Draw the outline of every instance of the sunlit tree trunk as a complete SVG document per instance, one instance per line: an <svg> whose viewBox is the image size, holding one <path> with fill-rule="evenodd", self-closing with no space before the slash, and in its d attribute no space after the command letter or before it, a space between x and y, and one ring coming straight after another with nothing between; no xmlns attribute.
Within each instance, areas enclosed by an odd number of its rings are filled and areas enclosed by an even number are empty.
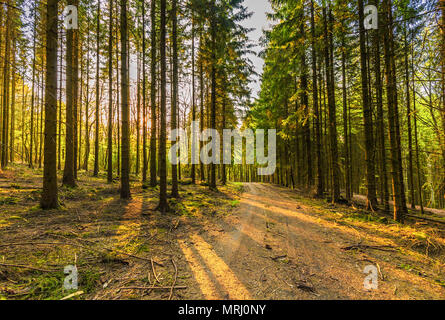
<svg viewBox="0 0 445 320"><path fill-rule="evenodd" d="M364 27L364 9L363 0L358 0L360 43L360 61L362 96L365 139L365 152L366 172L367 194L367 209L374 210L377 206L375 175L375 164L374 135L372 117L372 111L369 93L367 58L365 34L366 31Z"/></svg>
<svg viewBox="0 0 445 320"><path fill-rule="evenodd" d="M178 86L178 59L177 36L177 0L172 0L172 31L171 38L172 36L173 63L172 70L173 76L171 104L171 131L177 129L177 108ZM176 164L172 164L172 189L171 193L173 198L179 198L177 169L178 167ZM193 77L193 98L194 96L194 75ZM195 116L195 112L193 110L193 117ZM194 181L194 171L192 177ZM192 103L194 107L194 100Z"/></svg>
<svg viewBox="0 0 445 320"><path fill-rule="evenodd" d="M74 35L77 31L71 29L67 30L66 59L66 126L65 159L65 163L63 179L63 184L72 187L76 187L74 169L75 164L74 149L74 106L73 108L74 100L74 91L78 89L74 84L74 73L75 71L73 67L74 63ZM75 5L77 0L71 0L67 2L70 5Z"/></svg>
<svg viewBox="0 0 445 320"><path fill-rule="evenodd" d="M156 31L156 1L151 1L151 90L150 94L151 112L151 125L150 148L150 186L154 188L157 184L157 172L156 168L157 164L156 144L157 130L157 125L156 96L156 87L157 83L156 78L157 54L156 52L157 48Z"/></svg>
<svg viewBox="0 0 445 320"><path fill-rule="evenodd" d="M163 213L168 212L167 191L167 175L166 152L166 101L166 0L161 0L160 17L160 59L161 71L160 78L161 82L160 95L160 125L159 148L159 162L160 184L160 194L158 210Z"/></svg>
<svg viewBox="0 0 445 320"><path fill-rule="evenodd" d="M107 161L107 182L110 183L113 181L113 97L112 93L113 89L113 34L113 0L109 0L109 28L108 51L108 101L108 127L107 148L108 152Z"/></svg>
<svg viewBox="0 0 445 320"><path fill-rule="evenodd" d="M46 74L45 97L45 132L44 155L44 165L43 188L41 202L42 209L54 209L59 206L58 199L57 174L57 145L56 141L57 129L57 57L58 35L58 0L47 0L46 17Z"/></svg>
<svg viewBox="0 0 445 320"><path fill-rule="evenodd" d="M100 33L100 13L101 15L100 6L100 0L98 0L97 9L97 14L96 37L96 91L96 101L95 124L95 149L94 170L93 175L97 178L99 171L99 140L100 118L100 91L99 87L100 75Z"/></svg>

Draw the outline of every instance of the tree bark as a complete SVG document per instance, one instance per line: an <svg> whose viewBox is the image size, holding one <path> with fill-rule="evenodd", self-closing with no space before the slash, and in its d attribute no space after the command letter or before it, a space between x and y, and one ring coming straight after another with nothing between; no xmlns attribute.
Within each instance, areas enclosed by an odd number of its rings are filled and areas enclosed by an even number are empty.
<svg viewBox="0 0 445 320"><path fill-rule="evenodd" d="M57 145L56 141L57 131L57 58L58 36L58 0L47 0L46 17L46 74L45 97L45 132L44 155L44 165L43 188L41 203L42 209L54 209L59 206L58 199L57 172Z"/></svg>
<svg viewBox="0 0 445 320"><path fill-rule="evenodd" d="M173 64L172 68L173 76L171 104L171 129L172 131L177 129L177 107L178 85L178 63L177 28L177 0L172 0L172 36ZM177 170L178 166L176 164L172 164L172 189L171 193L173 198L179 198L178 181ZM194 75L193 77L193 98L194 96ZM194 170L191 178L194 180ZM193 118L195 115L194 110L193 112ZM194 100L192 103L194 107ZM192 41L194 42L194 38Z"/></svg>
<svg viewBox="0 0 445 320"><path fill-rule="evenodd" d="M130 199L131 197L129 176L130 172L130 147L129 124L129 80L127 56L128 52L127 40L128 38L128 31L127 4L127 0L121 0L121 18L120 24L121 46L121 93L122 131L121 144L122 148L121 153L121 191L120 189L121 199Z"/></svg>
<svg viewBox="0 0 445 320"><path fill-rule="evenodd" d="M99 102L100 92L99 84L100 78L100 19L100 13L101 15L100 6L101 5L100 0L98 0L97 9L97 14L96 37L96 91L96 101L95 124L95 149L94 170L93 174L96 178L99 173L99 140L100 118L100 100Z"/></svg>
<svg viewBox="0 0 445 320"><path fill-rule="evenodd" d="M109 75L108 82L108 127L107 148L108 152L107 161L107 182L112 184L113 178L113 116L113 98L112 94L113 88L113 58L112 54L113 46L113 29L112 25L113 19L113 0L109 0L109 28L108 51L108 69Z"/></svg>
<svg viewBox="0 0 445 320"><path fill-rule="evenodd" d="M156 76L157 56L156 49L157 51L156 34L156 1L151 1L151 91L150 95L151 107L151 125L150 148L150 186L154 188L157 184L157 172L156 168L157 164L156 143L157 130L156 107Z"/></svg>
<svg viewBox="0 0 445 320"><path fill-rule="evenodd" d="M160 183L160 194L158 210L162 213L166 213L168 211L167 192L167 175L166 152L166 80L166 0L161 0L160 17L160 58L161 72L160 76L161 80L160 96L160 126L159 149L159 161Z"/></svg>
<svg viewBox="0 0 445 320"><path fill-rule="evenodd" d="M369 94L368 72L366 44L365 35L366 31L364 27L364 11L363 0L358 0L359 20L360 44L361 79L363 106L363 113L365 137L365 154L366 170L367 192L367 210L374 210L377 206L376 188L375 177L375 160L374 139L374 135L372 117L372 111Z"/></svg>
<svg viewBox="0 0 445 320"><path fill-rule="evenodd" d="M75 73L74 64L75 64L74 49L74 35L77 31L70 29L67 32L66 59L66 122L65 163L63 179L63 184L70 187L76 187L74 169L75 165L74 148L74 133L75 135L74 126L74 92L77 88L74 83ZM67 3L70 5L77 5L76 0L71 0Z"/></svg>

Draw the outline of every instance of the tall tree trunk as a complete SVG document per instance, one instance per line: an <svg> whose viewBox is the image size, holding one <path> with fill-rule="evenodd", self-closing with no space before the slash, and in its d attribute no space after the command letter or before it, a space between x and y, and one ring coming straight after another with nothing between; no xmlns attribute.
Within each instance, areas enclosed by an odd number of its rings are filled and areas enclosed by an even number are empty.
<svg viewBox="0 0 445 320"><path fill-rule="evenodd" d="M204 86L204 74L202 56L201 56L199 60L199 70L200 92L200 132L203 132L204 128L204 93L205 89ZM206 180L205 179L205 171L204 164L201 160L200 163L200 177L201 183ZM202 42L203 40L202 31L200 31L200 52L202 49ZM201 142L200 140L200 150L202 150L203 144L202 140Z"/></svg>
<svg viewBox="0 0 445 320"><path fill-rule="evenodd" d="M308 88L308 70L306 60L306 50L305 45L302 46L301 63L301 88L302 92L301 97L301 104L304 109L304 113L305 117L303 128L304 136L305 154L306 164L306 183L309 187L313 185L312 166L311 134L310 129L310 119L309 100L307 92ZM300 31L302 37L304 37L305 32L303 23L301 24ZM304 20L304 17L301 18Z"/></svg>
<svg viewBox="0 0 445 320"><path fill-rule="evenodd" d="M67 32L66 57L66 121L65 162L63 180L63 184L70 187L76 187L74 171L75 162L74 153L74 102L74 92L77 88L74 83L75 71L73 66L75 62L74 55L74 35L77 31L70 29ZM69 0L67 5L76 5L76 0Z"/></svg>
<svg viewBox="0 0 445 320"><path fill-rule="evenodd" d="M172 131L177 129L177 108L178 86L178 63L177 28L177 0L172 0L172 36L173 64L172 68L173 78L172 88L171 107L171 129ZM172 164L172 198L178 198L179 196L178 185L177 166L176 164ZM194 173L193 171L192 179L194 180ZM194 75L193 77L193 88L194 86ZM194 87L193 90L193 97L194 95ZM194 106L194 101L192 103ZM194 110L193 115L194 117Z"/></svg>
<svg viewBox="0 0 445 320"><path fill-rule="evenodd" d="M416 96L415 78L414 57L414 45L411 49L412 61L411 65L412 73L413 98L414 128L415 142L416 150L416 167L417 181L418 195L418 199L421 211L421 214L424 214L424 210L422 190L422 186L420 168L419 145L418 139L417 120Z"/></svg>
<svg viewBox="0 0 445 320"><path fill-rule="evenodd" d="M58 0L47 0L46 17L46 74L45 97L45 132L44 155L44 165L43 188L41 203L42 209L54 209L59 206L58 199L57 172L57 145L56 141L57 129L57 57L58 35Z"/></svg>
<svg viewBox="0 0 445 320"><path fill-rule="evenodd" d="M13 8L9 6L9 1L7 2L6 25L6 32L5 43L4 56L5 62L3 72L3 109L2 114L3 118L2 121L1 160L1 168L5 169L8 164L8 143L9 107L9 90L10 74L9 76L10 68L10 53L11 31L11 23L12 15L11 11Z"/></svg>
<svg viewBox="0 0 445 320"><path fill-rule="evenodd" d="M61 153L62 144L61 146L62 126L62 84L63 72L62 74L63 63L62 58L63 60L63 48L62 50L63 44L63 32L59 31L60 35L60 43L59 64L59 95L58 126L58 144L57 142L58 150L58 170L61 170Z"/></svg>
<svg viewBox="0 0 445 320"><path fill-rule="evenodd" d="M9 154L10 162L14 164L15 158L15 114L16 92L16 68L17 70L16 61L16 37L13 29L13 38L12 61L12 69L11 67L12 74L11 79L12 83L11 94L11 111L10 109L11 117L11 126L10 130L9 149Z"/></svg>
<svg viewBox="0 0 445 320"><path fill-rule="evenodd" d="M338 202L340 199L339 171L338 154L338 143L337 138L336 115L335 90L333 76L334 72L333 59L333 17L331 13L331 9L329 9L329 13L326 12L326 7L323 8L324 14L324 22L326 44L325 45L325 61L327 85L328 97L329 132L330 154L332 168L331 179L332 187L331 194L333 203Z"/></svg>
<svg viewBox="0 0 445 320"><path fill-rule="evenodd" d="M216 126L216 96L217 92L216 67L217 60L216 55L216 32L217 34L215 19L214 14L215 16L215 0L213 0L211 4L211 16L210 20L211 44L211 102L211 110L210 127L215 130ZM215 190L217 189L216 184L216 164L212 161L210 165L210 181L209 185L210 189ZM217 152L216 150L212 150L212 152Z"/></svg>
<svg viewBox="0 0 445 320"><path fill-rule="evenodd" d="M389 197L388 178L386 160L387 158L386 153L385 130L384 118L383 101L383 87L381 75L380 49L381 41L381 28L374 31L372 40L374 49L373 52L374 60L373 58L376 95L377 117L377 131L380 161L380 180L382 192L382 200L384 207L385 212L389 212ZM380 0L374 0L374 3L378 8L380 4Z"/></svg>
<svg viewBox="0 0 445 320"><path fill-rule="evenodd" d="M321 125L319 107L318 93L317 72L317 63L316 40L314 4L314 0L311 0L311 45L312 61L313 83L313 100L315 121L316 141L317 167L317 197L324 197L324 179L323 175L322 154L322 150L321 131L320 127Z"/></svg>
<svg viewBox="0 0 445 320"><path fill-rule="evenodd" d="M29 167L33 169L33 159L32 154L34 139L34 120L35 98L35 87L36 65L36 47L37 35L36 37L37 29L37 3L35 3L34 12L34 16L33 39L33 53L32 76L32 90L30 118L30 138L29 161ZM68 41L67 44L68 47Z"/></svg>
<svg viewBox="0 0 445 320"><path fill-rule="evenodd" d="M97 178L99 171L99 140L100 118L100 91L99 87L100 75L100 19L101 10L100 12L100 4L101 6L100 0L98 0L97 9L97 14L96 37L96 95L96 101L95 124L95 149L94 170L93 175Z"/></svg>
<svg viewBox="0 0 445 320"><path fill-rule="evenodd" d="M405 70L406 99L407 112L408 146L408 175L409 197L409 203L411 204L411 208L415 210L415 192L414 188L413 165L413 149L412 136L411 105L410 88L409 65L409 50L407 36L407 31L405 28L405 35L404 40L405 44L404 48ZM407 24L404 25L407 27Z"/></svg>
<svg viewBox="0 0 445 320"><path fill-rule="evenodd" d="M90 88L89 83L90 77L89 73L90 69L90 39L89 24L88 22L87 49L87 56L86 75L87 79L86 80L86 97L85 120L85 146L84 163L83 167L85 171L88 171L89 160L90 150L90 139L89 124L89 120L90 112L89 114L90 104L89 106L90 98Z"/></svg>
<svg viewBox="0 0 445 320"><path fill-rule="evenodd" d="M79 94L79 31L75 30L73 34L73 79L72 77L73 85L73 146L73 169L74 179L77 180L78 176L78 168L77 164L78 154L78 116ZM75 0L74 3L79 8L79 0Z"/></svg>
<svg viewBox="0 0 445 320"><path fill-rule="evenodd" d="M150 186L154 188L157 184L157 172L156 168L157 164L156 143L157 127L156 115L157 117L156 106L156 76L157 56L156 52L157 48L156 37L156 1L151 1L151 91L150 95L151 109L151 125L150 148Z"/></svg>
<svg viewBox="0 0 445 320"><path fill-rule="evenodd" d="M136 163L135 174L139 176L140 166L140 132L141 110L141 61L139 49L138 47L137 52L137 88L136 115Z"/></svg>
<svg viewBox="0 0 445 320"><path fill-rule="evenodd" d="M372 115L372 109L370 101L369 92L367 58L366 44L364 22L364 9L363 0L358 0L359 20L360 44L361 77L362 94L363 104L363 113L365 137L365 151L366 171L367 193L367 210L374 210L377 206L376 188L375 177L375 161L374 138Z"/></svg>
<svg viewBox="0 0 445 320"><path fill-rule="evenodd" d="M400 137L399 133L399 123L398 118L396 77L394 55L394 47L393 30L392 15L391 0L384 0L384 15L383 13L385 29L384 35L385 61L385 74L387 90L389 128L391 149L392 177L394 208L394 220L401 222L404 220L404 216L407 212L404 188L402 165L401 160Z"/></svg>
<svg viewBox="0 0 445 320"><path fill-rule="evenodd" d="M146 38L145 21L146 23L145 16L145 0L143 0L142 3L142 46L142 71L143 77L142 82L142 91L143 125L143 134L142 132L143 138L143 161L142 178L142 182L145 184L147 180L148 161L147 156L147 112L146 89Z"/></svg>
<svg viewBox="0 0 445 320"><path fill-rule="evenodd" d="M112 184L113 178L113 116L113 97L112 93L113 89L113 54L112 56L113 44L113 0L109 0L109 28L108 51L108 83L108 127L107 148L108 152L107 161L107 182Z"/></svg>
<svg viewBox="0 0 445 320"><path fill-rule="evenodd" d="M161 0L160 17L160 58L161 72L160 76L161 80L160 96L160 126L159 149L159 161L160 183L160 196L158 209L161 213L165 213L168 211L167 192L167 174L166 151L166 85L166 0Z"/></svg>
<svg viewBox="0 0 445 320"><path fill-rule="evenodd" d="M129 79L127 58L128 50L127 42L128 36L128 31L127 24L128 26L127 9L127 0L121 0L121 15L120 24L121 46L121 92L122 100L121 104L122 120L122 139L121 143L122 147L121 156L121 188L120 192L122 200L131 198L129 175L130 173L130 147L129 124Z"/></svg>
<svg viewBox="0 0 445 320"><path fill-rule="evenodd" d="M346 66L346 48L345 39L342 35L342 48L343 46L342 55L342 82L343 104L343 118L344 136L345 142L344 149L345 169L344 167L345 175L345 180L346 200L352 200L351 179L350 171L349 169L351 165L350 160L350 156L349 151L350 147L350 143L348 131L348 114L347 91Z"/></svg>
<svg viewBox="0 0 445 320"><path fill-rule="evenodd" d="M195 89L195 27L194 14L194 10L193 6L191 10L192 30L192 53L191 51L192 57L191 56L192 61L192 122L196 121ZM194 149L195 144L193 142L192 145L192 149L191 151L192 157L191 174L192 184L196 184L196 176L195 155L196 153Z"/></svg>

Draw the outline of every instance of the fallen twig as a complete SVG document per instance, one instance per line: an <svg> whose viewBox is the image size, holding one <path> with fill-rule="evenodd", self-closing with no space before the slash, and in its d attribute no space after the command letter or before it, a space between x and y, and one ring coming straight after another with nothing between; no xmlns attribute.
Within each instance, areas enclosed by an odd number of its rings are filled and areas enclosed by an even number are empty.
<svg viewBox="0 0 445 320"><path fill-rule="evenodd" d="M343 250L347 251L357 249L371 249L383 251L394 251L394 247L389 245L376 246L359 244L354 244L356 245L353 245L341 248Z"/></svg>
<svg viewBox="0 0 445 320"><path fill-rule="evenodd" d="M282 256L271 257L272 260L275 261L286 258L288 256L286 255L280 255Z"/></svg>
<svg viewBox="0 0 445 320"><path fill-rule="evenodd" d="M171 290L173 288L170 286L168 287L159 287L153 286L151 287L123 287L119 289L122 290ZM186 289L188 288L185 286L175 286L173 289L179 290Z"/></svg>
<svg viewBox="0 0 445 320"><path fill-rule="evenodd" d="M154 276L156 281L159 283L160 283L160 282L157 276L154 264L153 259L149 259L151 260L151 264L153 273Z"/></svg>
<svg viewBox="0 0 445 320"><path fill-rule="evenodd" d="M42 269L30 266L23 265L9 264L0 263L0 266L8 267L12 267L28 269L37 271L46 272L55 272L59 270L52 270Z"/></svg>
<svg viewBox="0 0 445 320"><path fill-rule="evenodd" d="M65 297L60 300L67 300L74 297L79 296L85 293L82 291L78 291Z"/></svg>
<svg viewBox="0 0 445 320"><path fill-rule="evenodd" d="M171 300L173 294L173 290L176 284L177 279L178 271L177 267L173 259L171 260L173 265L174 265L175 270L175 274L174 279L170 292L169 299L167 300Z"/></svg>
<svg viewBox="0 0 445 320"><path fill-rule="evenodd" d="M408 214L404 214L407 216L413 218L427 221L441 224L445 224L445 221L433 219L431 218L421 217L416 215Z"/></svg>

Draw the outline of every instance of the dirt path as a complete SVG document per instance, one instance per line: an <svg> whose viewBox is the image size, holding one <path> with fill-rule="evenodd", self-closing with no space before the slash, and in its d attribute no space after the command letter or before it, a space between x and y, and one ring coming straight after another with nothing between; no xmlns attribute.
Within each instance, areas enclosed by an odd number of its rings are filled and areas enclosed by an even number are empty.
<svg viewBox="0 0 445 320"><path fill-rule="evenodd" d="M353 250L347 251L341 248L354 244L379 245L390 241L379 236L371 235L362 230L348 226L339 225L334 221L325 219L310 208L299 203L293 196L291 191L274 186L259 184L246 184L246 191L241 200L239 209L235 214L200 227L186 239L177 239L179 246L184 255L186 267L190 272L195 290L193 298L220 299L445 299L445 289L437 284L425 273L420 275L398 267L400 263L411 259L395 249L368 250L360 251ZM368 291L364 289L364 268L370 264L379 268L378 290Z"/></svg>

